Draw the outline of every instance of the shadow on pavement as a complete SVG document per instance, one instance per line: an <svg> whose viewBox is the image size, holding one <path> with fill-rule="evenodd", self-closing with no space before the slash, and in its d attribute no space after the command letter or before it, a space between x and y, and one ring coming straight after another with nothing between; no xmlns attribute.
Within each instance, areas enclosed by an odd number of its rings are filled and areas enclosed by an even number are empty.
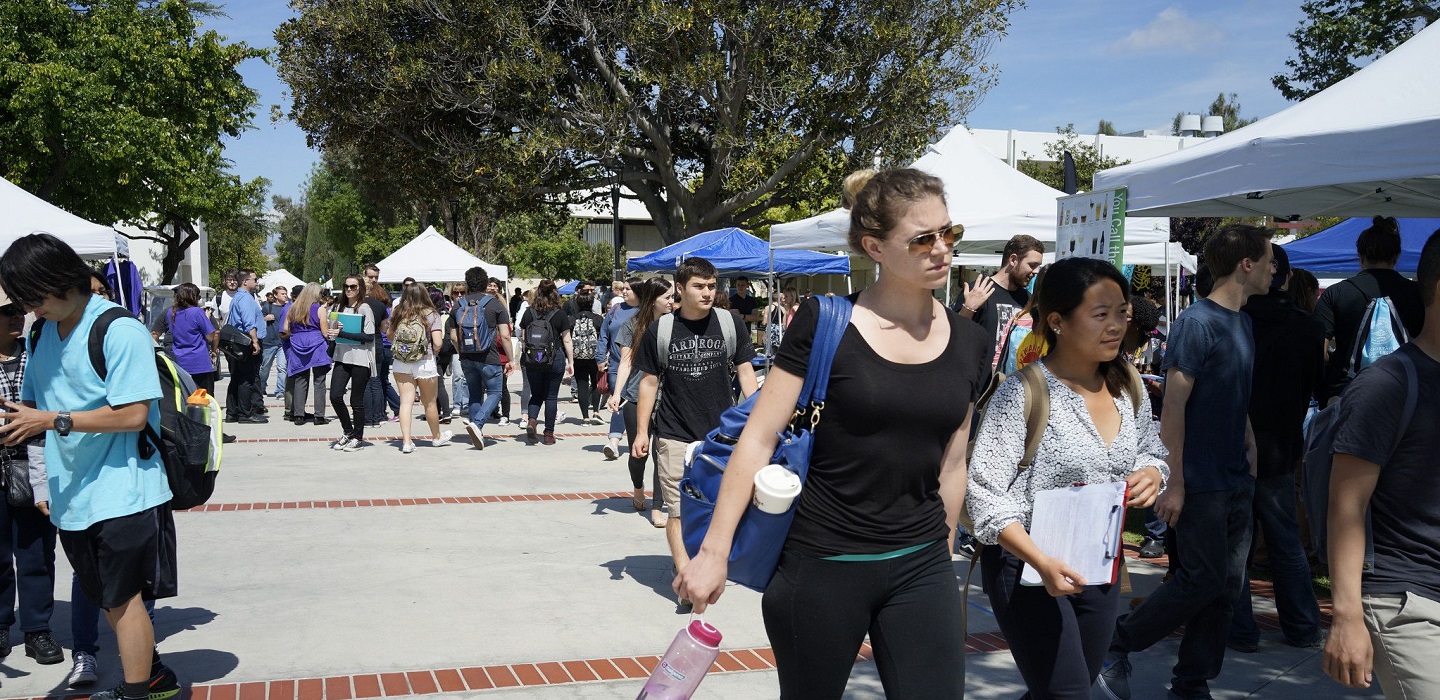
<svg viewBox="0 0 1440 700"><path fill-rule="evenodd" d="M624 580L626 574L636 581L650 588L658 595L670 601L675 601L675 594L671 587L674 577L672 570L673 564L669 556L661 555L632 555L619 559L610 561L601 565L609 570L612 580Z"/></svg>
<svg viewBox="0 0 1440 700"><path fill-rule="evenodd" d="M181 680L182 685L205 683L221 679L237 668L239 661L238 657L229 652L210 649L196 649L163 654L164 662L174 670Z"/></svg>

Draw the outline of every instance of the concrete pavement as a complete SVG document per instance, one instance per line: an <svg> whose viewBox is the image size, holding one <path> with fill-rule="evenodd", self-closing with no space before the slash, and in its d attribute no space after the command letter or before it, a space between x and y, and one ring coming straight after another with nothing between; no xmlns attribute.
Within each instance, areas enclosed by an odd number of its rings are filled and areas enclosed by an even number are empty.
<svg viewBox="0 0 1440 700"><path fill-rule="evenodd" d="M493 440L482 452L471 448L458 421L446 427L457 432L455 445L433 449L422 439L413 455L400 455L396 423L369 430L374 446L352 455L327 449L340 426L292 426L272 407L270 425L225 426L241 440L227 447L212 510L177 514L181 596L161 602L155 614L162 653L200 700L329 700L427 693L496 698L634 698L643 680L601 680L653 664L688 618L676 610L664 535L630 507L625 462L602 459L603 427L578 425L578 406L568 403L557 446L532 446L517 438L518 428L486 427ZM1377 698L1380 693L1347 691L1320 674L1317 651L1291 649L1268 631L1259 655L1227 654L1225 672L1213 686L1216 698ZM737 670L707 677L697 698L775 698L775 673L764 659L767 642L759 612L759 594L733 585L706 617L725 633L726 665ZM61 686L70 664L40 667L18 650L0 664L0 698L32 698L72 693ZM1008 651L967 654L969 697L1011 699L1024 693ZM1173 638L1135 657L1137 698L1162 697L1177 643ZM59 553L53 629L62 646L70 647L69 567ZM970 631L979 649L997 628L977 583L971 597ZM847 698L883 698L873 663L857 662ZM119 681L113 639L102 620L101 689ZM1134 586L1142 593L1158 583L1159 568L1133 561ZM486 688L529 679L561 681L551 685ZM1256 597L1257 611L1274 611L1270 601Z"/></svg>

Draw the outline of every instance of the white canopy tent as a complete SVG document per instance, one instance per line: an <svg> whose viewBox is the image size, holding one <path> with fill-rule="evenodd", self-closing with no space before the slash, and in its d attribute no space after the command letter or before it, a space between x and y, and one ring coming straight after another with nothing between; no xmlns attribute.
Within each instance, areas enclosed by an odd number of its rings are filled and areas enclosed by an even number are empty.
<svg viewBox="0 0 1440 700"><path fill-rule="evenodd" d="M478 266L484 268L489 276L504 280L509 280L508 267L485 262L447 239L431 226L415 238L378 263L381 283L398 283L409 277L422 282L464 282L466 270Z"/></svg>
<svg viewBox="0 0 1440 700"><path fill-rule="evenodd" d="M1168 269L1170 273L1177 274L1182 270L1193 274L1197 268L1197 257L1186 252L1177 241L1167 243L1149 243L1126 245L1124 251L1124 264L1129 265ZM957 267L998 267L999 259L990 254L963 254L955 256L951 266ZM1044 264L1052 263L1055 258L1054 252L1046 252L1043 257Z"/></svg>
<svg viewBox="0 0 1440 700"><path fill-rule="evenodd" d="M305 282L285 269L282 268L268 272L257 281L257 286L262 292L277 286L281 286L288 290L298 285L304 285Z"/></svg>
<svg viewBox="0 0 1440 700"><path fill-rule="evenodd" d="M128 241L111 227L92 223L55 206L0 177L0 211L5 212L0 228L0 252L4 251L15 239L37 232L49 233L66 242L82 257L89 259L101 259L128 256Z"/></svg>
<svg viewBox="0 0 1440 700"><path fill-rule="evenodd" d="M1360 71L1292 107L1250 125L1183 150L1095 174L1096 189L1128 187L1130 211L1163 216L1362 216L1431 217L1440 215L1440 95L1440 29L1432 25Z"/></svg>

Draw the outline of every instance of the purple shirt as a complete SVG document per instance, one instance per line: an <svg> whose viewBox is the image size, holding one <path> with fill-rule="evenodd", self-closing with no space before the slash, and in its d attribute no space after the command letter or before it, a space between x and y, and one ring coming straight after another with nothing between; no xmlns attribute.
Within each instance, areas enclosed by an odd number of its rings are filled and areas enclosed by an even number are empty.
<svg viewBox="0 0 1440 700"><path fill-rule="evenodd" d="M177 311L167 311L161 319L161 323L167 325L173 341L173 353L180 367L192 374L214 372L215 368L211 361L207 336L216 330L201 307L189 307Z"/></svg>

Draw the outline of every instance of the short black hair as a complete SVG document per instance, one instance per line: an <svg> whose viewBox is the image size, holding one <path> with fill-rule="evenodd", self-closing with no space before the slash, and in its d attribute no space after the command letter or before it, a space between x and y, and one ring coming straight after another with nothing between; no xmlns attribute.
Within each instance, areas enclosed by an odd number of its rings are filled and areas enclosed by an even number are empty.
<svg viewBox="0 0 1440 700"><path fill-rule="evenodd" d="M380 270L376 264L371 263L366 265L363 269L364 272L374 271L378 274Z"/></svg>
<svg viewBox="0 0 1440 700"><path fill-rule="evenodd" d="M1147 337L1155 331L1160 319L1160 311L1157 304L1143 296L1132 296L1130 300L1132 325L1143 335Z"/></svg>
<svg viewBox="0 0 1440 700"><path fill-rule="evenodd" d="M290 289L290 296L294 299L298 299L298 298L305 288L305 284L296 285Z"/></svg>
<svg viewBox="0 0 1440 700"><path fill-rule="evenodd" d="M676 287L683 287L687 285L691 278L712 279L719 277L717 271L713 264L705 258L697 257L691 257L685 259L677 269L676 278Z"/></svg>
<svg viewBox="0 0 1440 700"><path fill-rule="evenodd" d="M105 274L92 268L90 270L90 276L92 280L99 282L102 290L107 293L113 292L109 280Z"/></svg>
<svg viewBox="0 0 1440 700"><path fill-rule="evenodd" d="M734 278L734 281L738 283L738 282L743 281L747 283L750 281L748 277L742 275Z"/></svg>
<svg viewBox="0 0 1440 700"><path fill-rule="evenodd" d="M1440 229L1437 229L1429 238L1422 249L1417 270L1417 281L1421 288L1422 300L1427 307L1436 302L1436 294L1437 284L1440 284Z"/></svg>
<svg viewBox="0 0 1440 700"><path fill-rule="evenodd" d="M1230 224L1222 227L1209 235L1204 244L1203 253L1206 266L1216 280L1232 275L1243 260L1248 259L1254 262L1260 261L1269 250L1270 232L1261 227L1243 224Z"/></svg>
<svg viewBox="0 0 1440 700"><path fill-rule="evenodd" d="M1375 216L1372 220L1372 225L1363 231L1356 239L1356 251L1361 260L1378 263L1393 264L1401 254L1402 242L1397 220L1392 217Z"/></svg>
<svg viewBox="0 0 1440 700"><path fill-rule="evenodd" d="M58 238L48 233L37 233L20 237L13 242L0 258L0 285L12 300L26 306L37 306L48 297L66 298L72 290L83 295L90 295L91 270L73 249Z"/></svg>
<svg viewBox="0 0 1440 700"><path fill-rule="evenodd" d="M466 270L465 275L465 283L468 293L476 294L484 292L490 278L484 267L475 266Z"/></svg>

